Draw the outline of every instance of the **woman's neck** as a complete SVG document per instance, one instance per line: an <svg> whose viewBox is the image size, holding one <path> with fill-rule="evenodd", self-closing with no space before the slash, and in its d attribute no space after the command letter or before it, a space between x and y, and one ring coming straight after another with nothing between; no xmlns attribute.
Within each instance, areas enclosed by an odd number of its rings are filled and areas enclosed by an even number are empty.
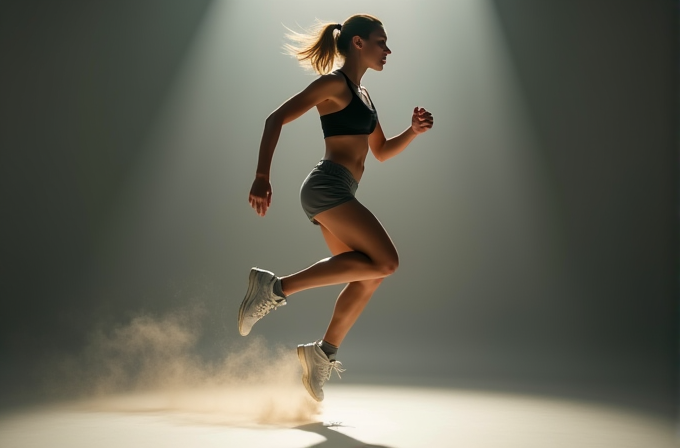
<svg viewBox="0 0 680 448"><path fill-rule="evenodd" d="M360 67L354 64L346 62L340 69L347 75L351 82L354 83L357 87L361 85L361 80L367 69L366 67Z"/></svg>

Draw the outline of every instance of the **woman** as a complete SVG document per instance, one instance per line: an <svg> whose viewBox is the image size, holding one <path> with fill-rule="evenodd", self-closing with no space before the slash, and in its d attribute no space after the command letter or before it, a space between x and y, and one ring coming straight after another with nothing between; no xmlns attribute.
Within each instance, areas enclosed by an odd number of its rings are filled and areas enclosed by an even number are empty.
<svg viewBox="0 0 680 448"><path fill-rule="evenodd" d="M323 385L330 377L332 369L341 372L341 364L335 359L338 348L382 280L398 268L398 253L388 234L373 214L355 199L354 195L364 170L364 164L369 148L378 160L384 161L400 153L414 138L432 127L434 117L424 109L416 107L413 112L411 126L395 138L386 139L381 128L375 107L360 80L368 68L381 72L391 51L387 45L387 37L381 22L371 15L354 15L341 24L322 25L315 34L294 36L299 46L288 46L301 63L310 64L320 76L305 89L285 102L267 118L261 142L255 179L250 190L249 203L263 217L271 203L272 189L269 179L272 157L283 125L296 119L313 107L319 111L325 142L325 155L303 182L300 194L303 209L312 223L319 226L332 255L295 274L279 277L268 271L253 268L250 273L248 290L239 310L238 324L240 333L245 336L256 322L272 310L285 304L290 295L306 289L344 283L348 284L338 297L330 323L322 340L298 346L297 353L303 368L303 383L315 401L323 400ZM329 73L337 56L344 60L341 69Z"/></svg>

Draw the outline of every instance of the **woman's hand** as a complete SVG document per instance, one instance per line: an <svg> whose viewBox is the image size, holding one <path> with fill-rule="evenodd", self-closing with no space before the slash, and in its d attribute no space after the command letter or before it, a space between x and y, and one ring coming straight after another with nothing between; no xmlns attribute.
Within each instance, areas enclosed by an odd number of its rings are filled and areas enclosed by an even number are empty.
<svg viewBox="0 0 680 448"><path fill-rule="evenodd" d="M271 203L272 189L269 178L257 176L252 185L249 196L249 203L256 211L261 216L265 216L267 210Z"/></svg>
<svg viewBox="0 0 680 448"><path fill-rule="evenodd" d="M432 114L423 108L415 107L413 113L412 120L412 124L411 129L417 134L423 133L432 128L433 124L433 118Z"/></svg>

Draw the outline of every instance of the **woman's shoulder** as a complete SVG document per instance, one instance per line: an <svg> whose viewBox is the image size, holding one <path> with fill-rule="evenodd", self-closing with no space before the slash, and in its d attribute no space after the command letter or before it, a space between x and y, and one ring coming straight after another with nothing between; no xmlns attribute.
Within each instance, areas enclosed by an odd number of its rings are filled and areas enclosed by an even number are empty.
<svg viewBox="0 0 680 448"><path fill-rule="evenodd" d="M333 94L337 94L343 91L345 87L345 82L342 74L336 71L326 74L320 75L308 85L308 90L322 90L328 93Z"/></svg>
<svg viewBox="0 0 680 448"><path fill-rule="evenodd" d="M318 82L331 85L336 84L344 84L345 80L343 76L338 69L329 73L321 75L315 80Z"/></svg>

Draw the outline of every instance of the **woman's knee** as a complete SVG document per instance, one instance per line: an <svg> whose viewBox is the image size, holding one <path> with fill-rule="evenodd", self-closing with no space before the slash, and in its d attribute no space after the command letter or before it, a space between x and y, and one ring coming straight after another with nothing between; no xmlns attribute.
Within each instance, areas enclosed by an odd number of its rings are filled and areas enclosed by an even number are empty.
<svg viewBox="0 0 680 448"><path fill-rule="evenodd" d="M391 274L395 273L399 265L399 263L397 259L393 260L395 261L391 261L383 266L384 271L383 272L386 276L393 275Z"/></svg>
<svg viewBox="0 0 680 448"><path fill-rule="evenodd" d="M384 277L388 276L394 273L397 269L399 265L399 260L398 256L395 251L395 253L387 257L378 262L378 267L380 274Z"/></svg>
<svg viewBox="0 0 680 448"><path fill-rule="evenodd" d="M380 277L386 277L395 272L399 265L397 252L389 236L375 216L356 200L352 200L316 215L316 219L338 240L345 246L355 251L362 253L370 259L374 272Z"/></svg>

